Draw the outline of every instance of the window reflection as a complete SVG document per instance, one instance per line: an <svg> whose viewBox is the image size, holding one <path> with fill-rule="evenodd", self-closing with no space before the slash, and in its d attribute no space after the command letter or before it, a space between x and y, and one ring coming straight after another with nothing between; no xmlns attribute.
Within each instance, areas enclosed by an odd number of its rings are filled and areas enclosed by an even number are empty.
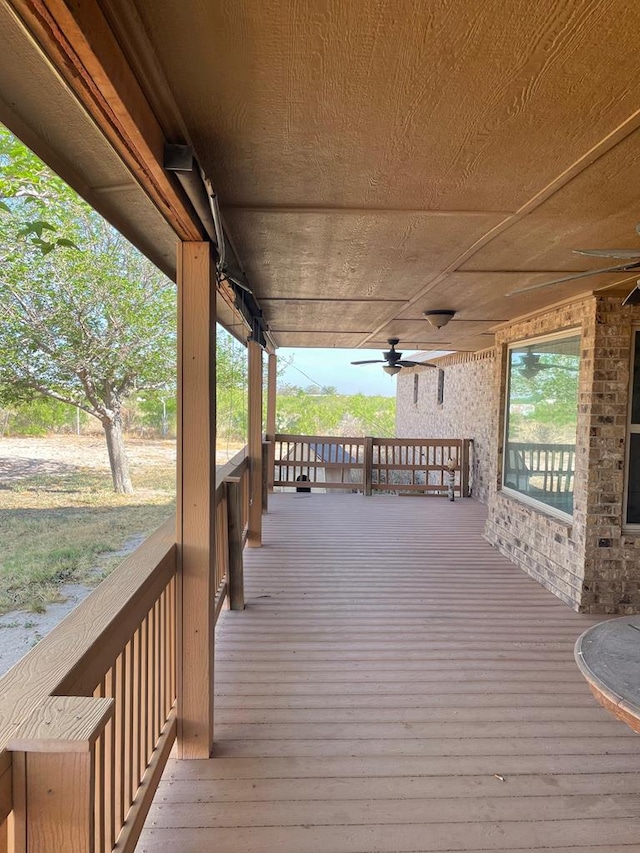
<svg viewBox="0 0 640 853"><path fill-rule="evenodd" d="M531 341L514 346L509 351L509 369L506 434L503 481L504 485L563 513L572 514L573 506L580 342L580 335L573 335L538 341Z"/></svg>

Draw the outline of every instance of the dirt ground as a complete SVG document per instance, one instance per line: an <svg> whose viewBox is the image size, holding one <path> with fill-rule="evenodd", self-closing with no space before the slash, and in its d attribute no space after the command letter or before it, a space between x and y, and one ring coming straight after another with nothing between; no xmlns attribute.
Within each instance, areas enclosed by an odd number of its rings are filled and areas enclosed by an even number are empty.
<svg viewBox="0 0 640 853"><path fill-rule="evenodd" d="M70 436L64 435L39 438L0 438L0 485L36 475L59 474L85 468L109 471L109 465L106 445L101 436ZM78 604L94 588L78 584L66 584L60 590L61 601L48 606L44 613L29 613L17 610L0 615L0 675L4 673ZM176 454L175 441L128 440L127 451L132 469L158 465L167 466L175 463ZM133 536L125 543L125 547L115 554L124 557L140 544L141 536ZM2 546L2 528L0 511L0 549Z"/></svg>
<svg viewBox="0 0 640 853"><path fill-rule="evenodd" d="M110 470L105 440L99 435L78 436L72 435L61 435L48 437L26 438L0 437L0 483L33 475L62 473L79 467ZM157 440L126 438L127 455L132 468L176 464L176 440ZM236 444L218 451L216 455L216 464L223 464L240 449Z"/></svg>
<svg viewBox="0 0 640 853"><path fill-rule="evenodd" d="M51 473L59 473L69 468L84 467L109 470L109 464L105 440L100 436L81 436L62 435L39 438L20 438L4 437L0 438L0 481L13 480L28 476ZM174 464L176 457L176 446L174 441L127 439L126 444L127 454L132 467Z"/></svg>
<svg viewBox="0 0 640 853"><path fill-rule="evenodd" d="M22 438L0 437L0 485L36 475L59 474L85 468L110 470L105 440L99 435L77 436L64 435L38 438ZM48 606L45 612L36 614L23 611L14 611L0 615L0 676L4 673L44 636L93 589L79 584L67 584L60 589L62 601ZM174 440L144 440L127 438L126 443L128 457L133 474L138 469L176 464L176 444ZM124 557L140 544L141 536L133 536L116 555ZM240 448L235 446L217 453L217 463L222 464ZM2 546L2 514L0 510L0 549Z"/></svg>

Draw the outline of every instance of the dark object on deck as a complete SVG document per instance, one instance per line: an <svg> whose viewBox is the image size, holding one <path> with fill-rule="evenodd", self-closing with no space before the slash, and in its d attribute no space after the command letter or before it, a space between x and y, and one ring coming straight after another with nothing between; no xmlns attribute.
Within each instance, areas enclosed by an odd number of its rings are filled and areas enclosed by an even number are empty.
<svg viewBox="0 0 640 853"><path fill-rule="evenodd" d="M302 474L296 477L296 482L308 482L308 475ZM308 487L297 487L295 492L301 492L310 493L312 488Z"/></svg>

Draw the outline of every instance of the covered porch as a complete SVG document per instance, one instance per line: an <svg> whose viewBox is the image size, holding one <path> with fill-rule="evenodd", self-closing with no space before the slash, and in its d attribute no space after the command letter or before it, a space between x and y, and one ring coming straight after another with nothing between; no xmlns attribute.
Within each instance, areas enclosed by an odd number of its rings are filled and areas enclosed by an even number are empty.
<svg viewBox="0 0 640 853"><path fill-rule="evenodd" d="M573 612L481 539L486 509L475 501L409 497L287 493L270 496L261 549L245 550L245 611L222 611L216 637L215 745L212 760L169 760L137 848L148 853L167 850L308 853L383 851L551 850L620 853L637 849L640 833L640 739L596 704L573 660L573 642L596 618Z"/></svg>

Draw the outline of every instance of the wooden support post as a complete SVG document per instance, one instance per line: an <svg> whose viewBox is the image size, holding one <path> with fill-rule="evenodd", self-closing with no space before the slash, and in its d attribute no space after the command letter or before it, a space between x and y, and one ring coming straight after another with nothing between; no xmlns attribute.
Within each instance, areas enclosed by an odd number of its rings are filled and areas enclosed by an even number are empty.
<svg viewBox="0 0 640 853"><path fill-rule="evenodd" d="M372 468L373 464L373 437L365 437L364 441L363 476L363 492L365 496L372 496L372 486L373 472Z"/></svg>
<svg viewBox="0 0 640 853"><path fill-rule="evenodd" d="M96 835L95 816L96 769L94 745L113 713L114 700L88 697L47 697L17 729L8 744L8 749L25 758L25 771L14 782L14 790L18 783L22 789L14 792L14 808L25 813L16 815L16 822L23 827L24 837L19 844L26 853L50 853L55 850L70 853L93 853Z"/></svg>
<svg viewBox="0 0 640 853"><path fill-rule="evenodd" d="M229 605L231 610L241 610L245 609L243 570L243 534L242 501L240 478L234 478L225 480L228 521L228 585Z"/></svg>
<svg viewBox="0 0 640 853"><path fill-rule="evenodd" d="M248 450L250 473L250 498L247 545L251 547L260 547L262 543L262 349L256 341L250 340L248 344Z"/></svg>
<svg viewBox="0 0 640 853"><path fill-rule="evenodd" d="M215 571L215 309L216 296L213 259L210 243L181 243L178 252L178 479L177 526L179 595L178 668L178 756L182 758L209 758L213 744L213 699Z"/></svg>
<svg viewBox="0 0 640 853"><path fill-rule="evenodd" d="M270 353L268 357L267 411L266 420L266 430L267 438L270 443L268 460L267 487L269 492L273 492L274 484L275 448L276 415L277 393L277 355Z"/></svg>
<svg viewBox="0 0 640 853"><path fill-rule="evenodd" d="M461 458L461 471L460 475L461 497L469 497L469 469L470 455L469 451L470 439L462 439Z"/></svg>
<svg viewBox="0 0 640 853"><path fill-rule="evenodd" d="M268 512L268 477L271 442L266 440L262 445L262 513L265 514Z"/></svg>

